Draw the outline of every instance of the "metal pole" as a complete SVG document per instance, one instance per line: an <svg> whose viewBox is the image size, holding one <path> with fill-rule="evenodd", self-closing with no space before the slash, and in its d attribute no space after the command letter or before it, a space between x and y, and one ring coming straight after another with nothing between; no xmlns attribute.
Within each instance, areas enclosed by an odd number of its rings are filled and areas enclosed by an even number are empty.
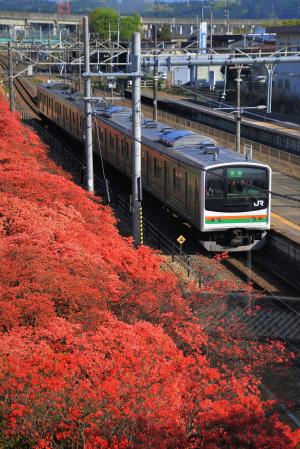
<svg viewBox="0 0 300 449"><path fill-rule="evenodd" d="M197 103L198 99L198 67L194 67L195 71L194 71L195 87L195 100Z"/></svg>
<svg viewBox="0 0 300 449"><path fill-rule="evenodd" d="M230 26L229 9L229 0L227 0L226 3L226 27L227 29L226 34L228 35L230 32Z"/></svg>
<svg viewBox="0 0 300 449"><path fill-rule="evenodd" d="M141 166L141 77L134 77L132 80L132 196L131 200L132 212L132 223L134 242L136 247L143 243L142 211L141 203L142 199L142 189ZM141 40L140 33L135 32L133 35L132 46L132 72L139 72L141 68Z"/></svg>
<svg viewBox="0 0 300 449"><path fill-rule="evenodd" d="M242 68L238 66L237 71L237 77L235 80L237 84L237 103L236 122L236 152L240 154L240 147L241 127L241 121L240 92L240 85L242 80L241 77L241 72Z"/></svg>
<svg viewBox="0 0 300 449"><path fill-rule="evenodd" d="M272 111L272 99L273 85L272 80L273 82L273 75L276 65L269 64L267 65L266 66L268 75L267 80L267 113L271 113Z"/></svg>
<svg viewBox="0 0 300 449"><path fill-rule="evenodd" d="M246 254L247 260L247 284L251 282L252 278L252 254L251 250L248 250Z"/></svg>
<svg viewBox="0 0 300 449"><path fill-rule="evenodd" d="M153 74L153 120L157 121L157 95L158 81L157 64L157 60L155 57L155 62ZM154 25L154 55L156 55L157 41L157 27L158 26Z"/></svg>
<svg viewBox="0 0 300 449"><path fill-rule="evenodd" d="M82 77L81 72L82 72L81 65L81 60L79 60L78 71L78 89L80 93L81 89L81 75Z"/></svg>
<svg viewBox="0 0 300 449"><path fill-rule="evenodd" d="M93 156L92 133L92 117L91 94L91 81L90 76L84 76L84 138L85 148L86 170L86 187L89 192L94 192L94 184L93 161ZM89 27L88 18L86 15L83 19L84 27L84 69L86 74L90 74L90 63L89 40Z"/></svg>
<svg viewBox="0 0 300 449"><path fill-rule="evenodd" d="M13 75L13 62L12 47L12 43L10 40L8 43L8 64L9 84L9 97L10 111L14 111L15 107L14 102L14 94Z"/></svg>
<svg viewBox="0 0 300 449"><path fill-rule="evenodd" d="M48 75L50 81L51 79L52 72L51 69L52 57L50 53L49 58L50 63L49 66L49 71Z"/></svg>
<svg viewBox="0 0 300 449"><path fill-rule="evenodd" d="M212 51L213 45L213 32L212 17L213 17L212 14L212 9L210 5L210 51Z"/></svg>

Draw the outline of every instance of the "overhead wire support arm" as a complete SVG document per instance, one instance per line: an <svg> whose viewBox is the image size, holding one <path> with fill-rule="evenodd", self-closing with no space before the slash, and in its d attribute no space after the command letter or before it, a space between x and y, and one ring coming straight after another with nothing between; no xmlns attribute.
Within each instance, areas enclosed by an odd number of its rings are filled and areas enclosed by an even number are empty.
<svg viewBox="0 0 300 449"><path fill-rule="evenodd" d="M122 78L141 78L142 72L140 71L136 71L127 73L123 72L84 72L82 75L83 78L98 78L96 77L105 78L115 77Z"/></svg>
<svg viewBox="0 0 300 449"><path fill-rule="evenodd" d="M13 82L14 78L13 69L13 63L12 44L10 40L8 43L8 68L9 88L9 97L10 111L14 112L15 107L14 102L14 86Z"/></svg>
<svg viewBox="0 0 300 449"><path fill-rule="evenodd" d="M189 60L183 61L176 59L172 59L172 56L167 57L164 55L157 55L156 58L159 58L159 63L161 67L182 66L219 66L226 65L224 66L263 64L295 63L300 63L300 53L288 56L282 56L278 55L274 56L257 56L253 54L249 54L249 56L243 56L239 57L229 54L225 55L212 54L214 55L201 55L201 57L195 58L189 58ZM146 67L154 66L156 62L153 56L149 62L149 57L142 63Z"/></svg>

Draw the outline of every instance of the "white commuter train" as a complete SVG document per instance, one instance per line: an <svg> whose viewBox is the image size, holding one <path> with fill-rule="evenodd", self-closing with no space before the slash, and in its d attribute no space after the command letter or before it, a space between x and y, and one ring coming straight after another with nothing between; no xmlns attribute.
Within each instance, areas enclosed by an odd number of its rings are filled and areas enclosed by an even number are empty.
<svg viewBox="0 0 300 449"><path fill-rule="evenodd" d="M243 156L233 151L217 146L214 140L203 135L185 130L179 130L151 120L142 120L142 166L143 188L199 230L199 243L209 251L246 251L263 247L270 226L271 194L271 170L269 166ZM103 105L94 108L93 133L95 151L102 150L103 158L110 164L129 177L131 173L131 111L121 106ZM38 104L41 113L79 141L83 141L83 104L82 95L70 92L69 86L59 83L51 83L38 86Z"/></svg>

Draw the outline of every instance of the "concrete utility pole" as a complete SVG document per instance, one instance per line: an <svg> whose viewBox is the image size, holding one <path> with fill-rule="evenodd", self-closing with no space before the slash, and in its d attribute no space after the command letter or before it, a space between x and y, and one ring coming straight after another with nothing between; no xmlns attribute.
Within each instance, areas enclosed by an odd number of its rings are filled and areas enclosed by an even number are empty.
<svg viewBox="0 0 300 449"><path fill-rule="evenodd" d="M14 94L13 75L13 60L12 47L12 43L10 40L8 43L8 62L9 82L9 97L10 111L14 111L15 107L14 102Z"/></svg>
<svg viewBox="0 0 300 449"><path fill-rule="evenodd" d="M142 201L142 188L141 165L141 78L136 76L132 78L132 194L131 201L133 234L135 246L143 245L143 234L142 211L141 203ZM132 46L132 72L136 73L141 71L141 40L140 33L135 32L133 35Z"/></svg>
<svg viewBox="0 0 300 449"><path fill-rule="evenodd" d="M242 81L241 76L242 67L240 66L238 67L237 68L237 77L235 80L237 84L237 102L236 123L236 152L240 154L240 148L241 128L241 110L240 103L241 105L240 98L240 85Z"/></svg>
<svg viewBox="0 0 300 449"><path fill-rule="evenodd" d="M226 0L225 16L226 20L226 33L227 35L230 34L230 17L229 13L230 15L229 8L229 0Z"/></svg>
<svg viewBox="0 0 300 449"><path fill-rule="evenodd" d="M272 111L272 102L273 82L273 74L276 67L276 64L266 64L267 74L268 72L267 81L267 113L271 113Z"/></svg>
<svg viewBox="0 0 300 449"><path fill-rule="evenodd" d="M153 120L157 121L157 100L158 80L157 61L156 57L155 60L156 64L154 65L153 76ZM157 41L157 25L154 25L154 55L156 55Z"/></svg>
<svg viewBox="0 0 300 449"><path fill-rule="evenodd" d="M91 94L90 62L89 39L89 27L88 18L86 15L83 20L84 28L84 68L85 72L88 76L84 77L84 143L85 149L86 171L86 187L89 192L94 192L94 183L93 160L93 154L92 131L92 117Z"/></svg>

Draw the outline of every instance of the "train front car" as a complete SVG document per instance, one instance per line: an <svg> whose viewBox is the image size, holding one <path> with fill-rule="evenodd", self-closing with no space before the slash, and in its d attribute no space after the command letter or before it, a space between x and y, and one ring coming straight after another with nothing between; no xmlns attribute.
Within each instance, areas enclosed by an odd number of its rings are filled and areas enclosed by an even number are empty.
<svg viewBox="0 0 300 449"><path fill-rule="evenodd" d="M266 165L256 163L250 162L241 162L217 164L206 169L202 177L204 195L202 199L201 230L205 238L200 243L209 251L243 251L254 250L262 248L266 241L267 232L270 228L271 190L271 169Z"/></svg>

